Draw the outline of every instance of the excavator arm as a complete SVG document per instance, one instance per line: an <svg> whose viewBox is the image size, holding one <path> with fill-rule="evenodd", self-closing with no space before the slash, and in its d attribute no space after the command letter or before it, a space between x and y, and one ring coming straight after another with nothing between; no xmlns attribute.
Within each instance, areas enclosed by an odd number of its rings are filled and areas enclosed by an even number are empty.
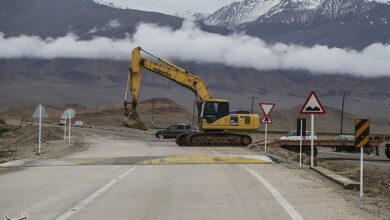
<svg viewBox="0 0 390 220"><path fill-rule="evenodd" d="M140 91L142 76L142 70L146 69L169 79L178 84L194 92L198 104L212 99L212 97L205 82L200 78L179 67L165 59L157 57L143 50L139 46L133 49L131 57L131 65L129 71L126 89L126 92L124 104L126 117L123 123L125 126L140 129L146 129L146 127L140 118L136 111ZM141 55L141 51L145 52L158 60L159 62L143 58ZM131 96L131 102L127 102L129 93ZM131 104L131 109L128 108L128 104Z"/></svg>

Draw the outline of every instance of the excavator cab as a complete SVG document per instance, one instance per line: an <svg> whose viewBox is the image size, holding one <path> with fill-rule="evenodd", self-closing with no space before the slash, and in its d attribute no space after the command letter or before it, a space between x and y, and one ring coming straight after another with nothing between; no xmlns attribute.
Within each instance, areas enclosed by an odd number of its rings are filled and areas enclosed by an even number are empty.
<svg viewBox="0 0 390 220"><path fill-rule="evenodd" d="M208 124L211 124L221 118L229 115L230 111L229 106L229 102L226 100L220 100L212 99L214 100L207 101L202 104L201 118L205 120Z"/></svg>
<svg viewBox="0 0 390 220"><path fill-rule="evenodd" d="M228 100L220 99L212 99L202 103L202 106L200 116L200 124L201 128L205 131L212 131L235 130L257 130L259 126L259 118L257 114L251 114L248 112L239 111L241 112L230 112L229 104Z"/></svg>

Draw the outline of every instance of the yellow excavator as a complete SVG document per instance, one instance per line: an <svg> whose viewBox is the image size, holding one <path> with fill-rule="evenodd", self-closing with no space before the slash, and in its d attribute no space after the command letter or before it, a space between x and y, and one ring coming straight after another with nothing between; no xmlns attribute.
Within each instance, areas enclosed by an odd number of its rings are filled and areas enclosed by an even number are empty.
<svg viewBox="0 0 390 220"><path fill-rule="evenodd" d="M203 132L180 134L176 139L176 143L180 146L241 146L251 144L253 139L247 134L233 132L253 131L259 129L259 116L245 111L230 112L229 101L224 99L214 99L204 81L199 77L163 58L158 57L144 50L139 47L133 49L131 57L131 65L129 69L124 105L126 117L122 123L127 127L139 129L147 129L136 111L140 90L143 69L145 69L167 78L180 85L194 92L198 110L199 126ZM153 60L141 57L141 51L153 57ZM126 101L131 93L131 102ZM128 108L128 104L131 104L131 109Z"/></svg>

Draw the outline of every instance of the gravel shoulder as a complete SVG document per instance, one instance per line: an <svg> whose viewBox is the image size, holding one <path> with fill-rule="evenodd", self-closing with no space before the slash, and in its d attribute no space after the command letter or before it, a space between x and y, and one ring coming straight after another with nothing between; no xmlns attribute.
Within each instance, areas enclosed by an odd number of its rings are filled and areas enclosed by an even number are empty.
<svg viewBox="0 0 390 220"><path fill-rule="evenodd" d="M314 178L321 181L321 183L330 188L342 196L345 200L350 202L357 208L365 210L373 215L378 219L390 219L390 170L376 169L374 167L364 168L364 183L365 185L364 190L365 196L362 198L359 197L359 192L357 191L346 190L315 172L309 169L310 163L310 157L302 153L303 169L299 168L299 155L295 153L279 147L274 147L272 148L268 148L268 154L280 162L280 165L291 169L300 173L308 178ZM317 165L338 173L338 174L359 182L360 174L358 166L348 163L344 163L336 161L329 161L318 159L314 162ZM257 145L255 145L250 148L251 151L260 153L264 152L264 147ZM255 137L260 140L261 140L261 137Z"/></svg>

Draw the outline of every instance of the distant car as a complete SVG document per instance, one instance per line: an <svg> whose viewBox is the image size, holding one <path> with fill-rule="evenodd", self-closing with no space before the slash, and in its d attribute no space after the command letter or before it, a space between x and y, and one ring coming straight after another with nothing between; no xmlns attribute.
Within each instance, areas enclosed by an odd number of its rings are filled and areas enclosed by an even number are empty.
<svg viewBox="0 0 390 220"><path fill-rule="evenodd" d="M59 125L64 126L66 124L66 120L62 119L61 119L59 123Z"/></svg>
<svg viewBox="0 0 390 220"><path fill-rule="evenodd" d="M81 121L77 121L74 123L74 127L83 127L84 125L85 124Z"/></svg>
<svg viewBox="0 0 390 220"><path fill-rule="evenodd" d="M295 131L290 131L289 133L284 136L280 137L280 140L287 140L298 141L300 140L300 136L297 136L297 132ZM304 139L305 140L311 140L310 137L311 137L311 133L310 131L306 131L306 135ZM314 140L317 140L317 137L315 133L314 134Z"/></svg>
<svg viewBox="0 0 390 220"><path fill-rule="evenodd" d="M160 129L156 131L155 136L160 139L169 138L176 138L176 136L177 136L184 133L199 132L199 128L195 125L185 124L174 124L165 129Z"/></svg>
<svg viewBox="0 0 390 220"><path fill-rule="evenodd" d="M336 137L335 140L342 141L354 141L355 139L356 138L352 135L340 135Z"/></svg>

